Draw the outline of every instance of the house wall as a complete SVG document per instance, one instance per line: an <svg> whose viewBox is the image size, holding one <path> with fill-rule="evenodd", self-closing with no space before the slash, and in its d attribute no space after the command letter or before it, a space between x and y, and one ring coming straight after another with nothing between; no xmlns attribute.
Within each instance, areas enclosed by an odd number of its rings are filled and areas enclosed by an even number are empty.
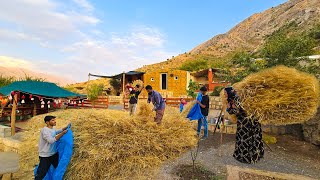
<svg viewBox="0 0 320 180"><path fill-rule="evenodd" d="M159 92L164 96L173 97L185 96L187 94L186 91L188 84L188 80L189 72L180 70L158 70L160 71L147 72L144 76L144 85L150 85L154 88L153 89ZM164 74L162 73L167 73L167 90L162 90L161 87L161 74ZM143 91L143 95L147 95L145 91ZM175 79L176 76L179 79Z"/></svg>

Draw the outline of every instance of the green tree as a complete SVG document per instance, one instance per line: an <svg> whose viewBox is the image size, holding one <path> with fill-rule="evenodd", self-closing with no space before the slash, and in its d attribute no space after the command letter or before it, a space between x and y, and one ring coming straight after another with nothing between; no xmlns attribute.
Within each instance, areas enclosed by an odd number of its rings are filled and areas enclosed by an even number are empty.
<svg viewBox="0 0 320 180"><path fill-rule="evenodd" d="M110 80L110 84L116 92L120 92L121 86L121 81L118 79L113 78L111 79Z"/></svg>
<svg viewBox="0 0 320 180"><path fill-rule="evenodd" d="M307 56L313 54L314 52L313 48L315 47L315 39L311 38L310 36L306 35L295 36L289 37L285 34L281 33L269 37L262 49L261 53L263 57L267 59L267 66L270 67L278 65L295 66L299 63L299 57Z"/></svg>
<svg viewBox="0 0 320 180"><path fill-rule="evenodd" d="M263 59L254 59L252 55L246 52L242 51L235 53L231 58L231 60L229 64L229 67L227 68L222 69L220 73L222 77L225 80L231 82L232 84L238 82L242 80L247 76L252 73L254 73L266 68L266 61Z"/></svg>
<svg viewBox="0 0 320 180"><path fill-rule="evenodd" d="M102 94L104 85L102 84L94 83L92 83L88 85L87 90L87 94L88 98L90 101L94 101L98 99L98 96Z"/></svg>
<svg viewBox="0 0 320 180"><path fill-rule="evenodd" d="M193 97L191 98L196 98L197 94L195 91L199 89L200 89L200 85L195 82L194 82L191 80L190 79L187 91L188 96Z"/></svg>

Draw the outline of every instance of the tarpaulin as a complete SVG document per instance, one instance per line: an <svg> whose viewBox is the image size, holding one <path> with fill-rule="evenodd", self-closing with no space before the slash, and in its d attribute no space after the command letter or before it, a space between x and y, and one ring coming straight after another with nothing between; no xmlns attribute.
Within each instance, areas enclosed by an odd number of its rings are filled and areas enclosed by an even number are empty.
<svg viewBox="0 0 320 180"><path fill-rule="evenodd" d="M203 116L201 112L201 108L199 104L197 102L190 110L190 111L187 116L187 118L189 118L191 120L198 120L202 118L203 118ZM199 92L196 100L200 102L201 102L202 98L202 94L203 93Z"/></svg>
<svg viewBox="0 0 320 180"><path fill-rule="evenodd" d="M59 154L59 161L58 165L56 169L51 165L51 166L47 174L43 180L62 180L64 175L72 156L73 150L73 134L70 128L69 127L67 133L62 136L56 143L57 143L57 150ZM37 166L34 171L34 175L36 175L37 170L38 166Z"/></svg>

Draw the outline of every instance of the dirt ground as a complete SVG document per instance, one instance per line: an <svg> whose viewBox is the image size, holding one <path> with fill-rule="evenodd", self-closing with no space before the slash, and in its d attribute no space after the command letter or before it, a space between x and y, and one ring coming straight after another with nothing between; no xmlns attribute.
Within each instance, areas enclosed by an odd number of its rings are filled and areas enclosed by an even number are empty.
<svg viewBox="0 0 320 180"><path fill-rule="evenodd" d="M213 133L210 133L209 138L205 140L200 140L198 156L195 162L198 168L195 174L193 174L192 163L191 155L189 151L176 160L168 162L162 166L159 175L156 179L186 179L186 176L189 176L189 179L226 179L227 170L226 169L226 165L230 165L267 171L301 175L317 179L320 179L320 148L309 143L300 140L292 136L277 136L277 143L270 145L271 150L265 146L265 155L262 160L255 164L244 164L237 161L232 157L232 154L234 149L235 135L223 134L222 143L221 142L221 134L217 133L213 136ZM201 174L201 170L205 176L205 174L210 174L204 178ZM181 169L181 167L188 167L185 169Z"/></svg>

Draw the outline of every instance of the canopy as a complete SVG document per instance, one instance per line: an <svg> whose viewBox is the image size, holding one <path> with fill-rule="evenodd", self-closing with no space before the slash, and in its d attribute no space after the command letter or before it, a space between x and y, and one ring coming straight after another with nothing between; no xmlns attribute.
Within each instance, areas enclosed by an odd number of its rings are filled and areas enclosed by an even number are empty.
<svg viewBox="0 0 320 180"><path fill-rule="evenodd" d="M89 73L89 76L99 77L106 78L110 78L121 79L124 73L127 77L127 75L131 76L132 75L140 75L144 74L144 72L134 71L129 71L129 72L117 74L117 75L110 76L96 75Z"/></svg>
<svg viewBox="0 0 320 180"><path fill-rule="evenodd" d="M76 97L84 97L84 95L79 94L68 91L60 87L53 83L36 81L18 81L11 83L12 84L0 88L0 93L4 95L8 95L13 91L18 91L29 94L37 95L45 97L61 98Z"/></svg>

